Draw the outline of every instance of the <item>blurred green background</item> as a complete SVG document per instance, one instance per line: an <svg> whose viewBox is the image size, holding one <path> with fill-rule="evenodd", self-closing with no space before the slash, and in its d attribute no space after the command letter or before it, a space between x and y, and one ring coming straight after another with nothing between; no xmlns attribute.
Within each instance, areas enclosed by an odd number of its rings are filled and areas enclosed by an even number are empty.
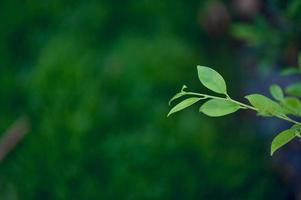
<svg viewBox="0 0 301 200"><path fill-rule="evenodd" d="M194 91L203 91L195 70L197 64L210 66L223 74L228 84L230 94L240 100L249 92L267 91L270 83L262 80L284 83L289 80L276 75L283 67L296 65L301 35L301 4L299 0L274 1L246 0L219 1L205 0L174 1L168 0L53 0L49 1L31 0L10 0L0 2L0 129L2 133L2 146L8 141L4 136L10 133L7 128L22 116L26 116L31 128L22 139L10 138L16 145L10 150L0 147L0 151L7 151L0 164L0 199L16 200L21 199L121 199L129 200L142 199L298 199L300 185L294 170L300 168L300 159L293 163L287 161L279 162L283 156L290 158L292 151L299 151L298 143L289 149L285 147L283 151L273 157L269 157L269 146L274 133L287 125L275 120L257 119L254 113L245 111L221 118L209 118L200 114L195 106L169 118L165 118L169 108L166 102L185 84Z"/></svg>

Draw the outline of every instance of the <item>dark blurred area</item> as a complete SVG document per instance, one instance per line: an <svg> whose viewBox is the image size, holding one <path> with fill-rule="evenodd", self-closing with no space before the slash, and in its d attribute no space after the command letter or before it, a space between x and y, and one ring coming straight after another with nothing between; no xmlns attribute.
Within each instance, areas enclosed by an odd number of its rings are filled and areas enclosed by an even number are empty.
<svg viewBox="0 0 301 200"><path fill-rule="evenodd" d="M214 68L225 77L231 95L241 101L249 93L267 93L270 83L284 85L301 77L280 77L279 71L289 66L296 66L301 36L301 1L297 0L234 0L230 1L194 0L185 1L135 0L64 0L41 0L10 1L0 1L0 128L1 132L0 147L0 199L8 200L35 199L122 199L127 200L144 199L301 199L301 158L301 148L299 140L287 145L272 157L269 156L269 148L273 135L290 125L277 120L258 118L250 110L220 118L209 118L200 114L195 106L169 118L165 118L169 108L167 102L185 83L193 91L202 91L202 87L197 78L196 65L200 64Z"/></svg>

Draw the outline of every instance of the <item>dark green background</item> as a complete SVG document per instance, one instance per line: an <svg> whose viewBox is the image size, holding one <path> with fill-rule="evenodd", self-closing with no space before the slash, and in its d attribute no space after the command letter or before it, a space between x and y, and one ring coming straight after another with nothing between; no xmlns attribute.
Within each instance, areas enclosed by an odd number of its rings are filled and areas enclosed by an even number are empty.
<svg viewBox="0 0 301 200"><path fill-rule="evenodd" d="M225 77L231 95L241 100L247 91L257 92L256 87L268 91L268 85L261 85L256 81L256 77L264 78L273 71L278 73L279 66L293 65L300 42L300 5L299 1L265 1L249 16L241 16L235 7L235 1L213 1L109 0L94 1L78 0L52 1L30 0L23 1L9 0L0 2L0 129L2 133L20 116L27 115L31 123L31 131L7 156L0 164L0 199L126 199L283 199L292 198L296 192L293 185L283 179L283 171L273 164L274 158L269 157L269 146L276 129L265 129L265 125L255 120L255 113L243 111L221 118L210 118L197 113L198 107L194 106L169 118L165 118L169 108L167 102L185 83L193 91L205 91L197 79L196 64L207 65L217 70Z"/></svg>

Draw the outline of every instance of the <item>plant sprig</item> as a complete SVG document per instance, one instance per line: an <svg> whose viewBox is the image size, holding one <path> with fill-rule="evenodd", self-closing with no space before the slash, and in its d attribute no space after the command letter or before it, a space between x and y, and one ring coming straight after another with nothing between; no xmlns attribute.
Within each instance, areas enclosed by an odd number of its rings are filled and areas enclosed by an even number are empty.
<svg viewBox="0 0 301 200"><path fill-rule="evenodd" d="M301 123L288 116L289 115L300 117L301 115L301 102L297 97L291 96L285 97L281 87L275 84L270 87L270 93L276 101L273 100L261 94L252 94L244 97L249 101L250 105L234 100L228 95L226 83L222 76L217 72L209 67L201 66L197 66L198 76L200 81L205 87L214 92L222 96L218 96L186 91L188 86L184 85L179 93L178 93L169 101L169 105L174 101L185 96L187 98L176 105L171 109L167 116L169 116L190 106L202 100L208 100L200 106L199 111L208 116L213 117L218 117L233 113L241 109L249 109L257 112L259 116L270 117L275 117L292 123L294 125L289 129L285 130L278 134L273 140L271 146L271 155L281 147L296 137L301 137Z"/></svg>

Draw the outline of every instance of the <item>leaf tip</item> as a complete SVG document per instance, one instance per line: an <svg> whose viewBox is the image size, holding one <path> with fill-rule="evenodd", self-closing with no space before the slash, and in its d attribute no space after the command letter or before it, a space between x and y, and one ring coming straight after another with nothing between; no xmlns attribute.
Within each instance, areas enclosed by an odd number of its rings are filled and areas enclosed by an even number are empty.
<svg viewBox="0 0 301 200"><path fill-rule="evenodd" d="M181 92L186 92L184 90L188 88L185 84L184 84L181 89Z"/></svg>
<svg viewBox="0 0 301 200"><path fill-rule="evenodd" d="M275 151L272 149L271 148L270 155L270 156L274 156L273 155Z"/></svg>
<svg viewBox="0 0 301 200"><path fill-rule="evenodd" d="M203 68L210 68L205 66L199 65L197 65L197 70L201 70Z"/></svg>

